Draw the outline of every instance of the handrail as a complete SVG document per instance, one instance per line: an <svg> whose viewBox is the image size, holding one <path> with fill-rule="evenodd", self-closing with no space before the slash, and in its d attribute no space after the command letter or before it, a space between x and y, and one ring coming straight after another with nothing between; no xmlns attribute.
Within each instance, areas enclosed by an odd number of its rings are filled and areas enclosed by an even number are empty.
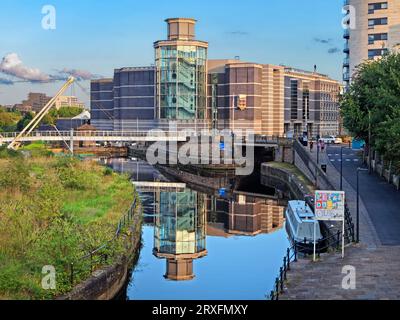
<svg viewBox="0 0 400 320"><path fill-rule="evenodd" d="M334 234L329 235L324 238L319 240L316 247L316 252L319 257L321 252L324 252L330 248L339 249L343 237L346 243L355 243L355 228L348 205L345 202L345 211L344 216L345 220L344 237L342 235L343 231L339 230ZM289 269L290 271L290 263L291 261L289 252L293 250L295 252L293 261L297 261L297 253L303 251L305 243L296 242L289 248L283 262L283 266L280 268L279 275L276 279L273 290L270 291L270 300L278 300L280 295L283 291L284 287L284 283L286 280L286 274ZM322 171L314 161L305 151L297 140L294 143L293 147L312 174L315 177L323 177L326 187L332 190L336 190L336 189L326 176L325 172ZM306 198L307 202L314 211L314 205L310 198ZM314 166L316 173L310 167L310 163Z"/></svg>

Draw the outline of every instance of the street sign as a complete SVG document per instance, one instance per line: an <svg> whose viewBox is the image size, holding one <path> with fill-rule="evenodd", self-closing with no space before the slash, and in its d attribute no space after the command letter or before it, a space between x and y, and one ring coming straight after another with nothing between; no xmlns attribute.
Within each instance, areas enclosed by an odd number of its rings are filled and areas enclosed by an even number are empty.
<svg viewBox="0 0 400 320"><path fill-rule="evenodd" d="M315 216L316 220L335 221L344 221L345 205L345 193L342 191L329 191L325 190L323 191L315 191Z"/></svg>
<svg viewBox="0 0 400 320"><path fill-rule="evenodd" d="M344 246L345 240L344 236L345 230L345 192L341 191L328 191L326 190L322 191L315 191L315 220L332 221L342 221L342 258L344 258ZM316 252L315 225L314 228L314 260L315 262Z"/></svg>

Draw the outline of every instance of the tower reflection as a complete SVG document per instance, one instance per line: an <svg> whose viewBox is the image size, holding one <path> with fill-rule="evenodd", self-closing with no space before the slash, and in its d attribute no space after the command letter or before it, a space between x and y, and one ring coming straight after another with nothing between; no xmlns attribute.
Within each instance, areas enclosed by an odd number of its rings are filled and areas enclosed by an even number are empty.
<svg viewBox="0 0 400 320"><path fill-rule="evenodd" d="M167 192L163 191L156 193L157 201L156 215L154 231L154 245L153 254L158 258L162 258L166 259L166 271L165 278L172 280L190 280L194 278L193 265L193 260L203 257L207 254L206 245L206 220L205 195L189 189L185 189L182 191L171 191Z"/></svg>

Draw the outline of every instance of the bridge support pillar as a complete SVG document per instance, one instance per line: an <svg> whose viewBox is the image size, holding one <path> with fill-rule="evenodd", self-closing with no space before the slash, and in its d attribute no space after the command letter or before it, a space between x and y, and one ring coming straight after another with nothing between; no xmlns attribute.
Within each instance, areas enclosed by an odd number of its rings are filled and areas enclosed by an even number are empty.
<svg viewBox="0 0 400 320"><path fill-rule="evenodd" d="M72 156L74 153L74 130L75 129L71 128L70 133L70 149Z"/></svg>

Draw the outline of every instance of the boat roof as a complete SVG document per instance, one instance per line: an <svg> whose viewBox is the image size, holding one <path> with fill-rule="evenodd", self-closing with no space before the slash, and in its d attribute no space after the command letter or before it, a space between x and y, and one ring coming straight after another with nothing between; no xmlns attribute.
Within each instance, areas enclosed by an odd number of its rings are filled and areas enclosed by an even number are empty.
<svg viewBox="0 0 400 320"><path fill-rule="evenodd" d="M310 219L314 218L314 214L308 204L304 201L299 200L295 200L293 201L289 201L288 204L291 208L294 213L301 219Z"/></svg>

